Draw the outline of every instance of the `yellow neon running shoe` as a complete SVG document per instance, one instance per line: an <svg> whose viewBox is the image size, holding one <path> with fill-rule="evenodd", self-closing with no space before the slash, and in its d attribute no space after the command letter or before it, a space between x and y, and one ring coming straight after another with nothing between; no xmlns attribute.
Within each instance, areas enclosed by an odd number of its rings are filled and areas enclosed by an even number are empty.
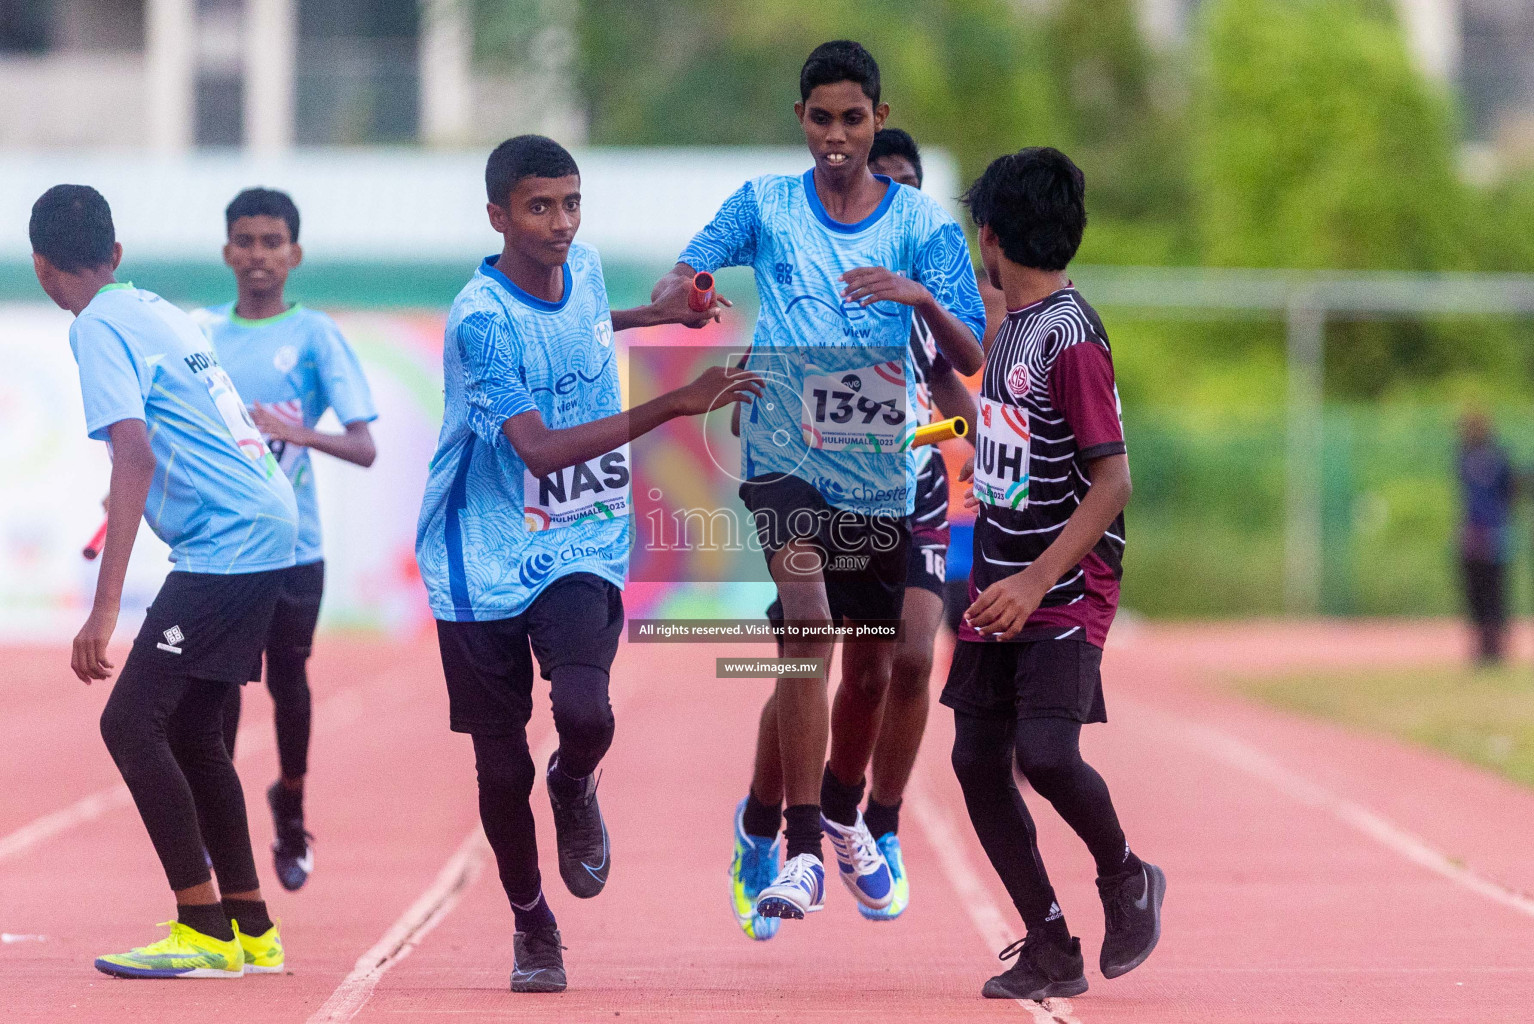
<svg viewBox="0 0 1534 1024"><path fill-rule="evenodd" d="M102 956L95 960L95 968L109 975L124 978L238 978L244 973L244 957L238 938L225 941L214 938L177 921L163 922L159 926L169 926L171 930L167 937L148 946L136 948L127 953Z"/></svg>
<svg viewBox="0 0 1534 1024"><path fill-rule="evenodd" d="M237 940L243 952L245 973L282 973L284 966L284 948L275 922L262 936L250 936L241 932L237 924L233 925Z"/></svg>

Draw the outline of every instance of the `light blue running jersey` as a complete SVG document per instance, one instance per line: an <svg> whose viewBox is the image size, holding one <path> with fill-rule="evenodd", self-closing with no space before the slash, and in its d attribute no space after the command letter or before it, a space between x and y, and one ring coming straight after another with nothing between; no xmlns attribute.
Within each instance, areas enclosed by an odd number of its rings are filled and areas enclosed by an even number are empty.
<svg viewBox="0 0 1534 1024"><path fill-rule="evenodd" d="M784 472L807 480L835 507L873 515L905 515L914 510L915 457L908 451L904 460L892 457L908 440L918 393L908 347L914 310L898 303L879 302L865 308L842 299L841 273L860 267L882 266L920 282L980 339L984 330L984 310L960 225L929 196L878 175L888 188L877 210L856 224L843 224L829 217L816 194L811 170L800 176L769 175L748 182L725 202L713 221L694 237L678 259L700 271L738 265L752 266L761 302L749 368L763 373L769 383L766 396L746 408L741 433L743 478ZM835 425L885 430L860 446L849 436L833 437ZM896 412L902 384L905 392L903 408Z"/></svg>
<svg viewBox="0 0 1534 1024"><path fill-rule="evenodd" d="M488 257L454 301L446 328L444 346L444 421L429 473L417 531L416 554L434 617L450 621L496 620L517 616L555 579L577 572L593 573L622 588L628 564L630 497L629 452L625 447L544 478L534 478L501 431L506 419L537 409L548 428L564 429L619 413L622 407L612 324L600 259L595 249L576 243L568 251L562 301L550 304L525 293L492 265L497 257Z"/></svg>
<svg viewBox="0 0 1534 1024"><path fill-rule="evenodd" d="M292 488L249 417L244 404L205 335L189 315L151 292L118 283L99 292L71 326L70 341L79 369L88 434L94 439L109 440L109 426L126 419L144 420L157 463L144 512L150 527L168 545L176 570L212 574L250 573L295 565L297 511Z"/></svg>
<svg viewBox="0 0 1534 1024"><path fill-rule="evenodd" d="M232 303L195 312L193 316L211 339L220 361L246 403L267 405L276 416L311 429L326 411L333 408L342 425L377 419L367 381L356 357L333 320L325 314L296 304L278 316L252 321L237 316ZM308 447L267 440L294 490L299 516L297 564L310 564L323 558L317 492Z"/></svg>

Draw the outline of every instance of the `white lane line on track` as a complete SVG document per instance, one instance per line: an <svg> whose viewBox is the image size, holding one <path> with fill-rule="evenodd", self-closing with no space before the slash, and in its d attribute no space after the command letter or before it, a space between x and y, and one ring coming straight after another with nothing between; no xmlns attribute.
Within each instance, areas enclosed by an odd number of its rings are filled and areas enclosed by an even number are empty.
<svg viewBox="0 0 1534 1024"><path fill-rule="evenodd" d="M948 816L930 796L917 775L913 774L905 793L905 803L937 853L946 874L988 951L998 951L1014 941L1014 932L1005 914L989 896L978 872L965 850L963 839L955 830ZM1030 1000L1016 1000L1038 1024L1082 1024L1074 1014L1070 1000L1051 998L1042 1003Z"/></svg>
<svg viewBox="0 0 1534 1024"><path fill-rule="evenodd" d="M406 958L454 908L480 875L490 851L482 826L476 825L445 864L431 885L357 962L353 969L309 1020L308 1024L341 1024L352 1019L368 1001L382 976L392 967Z"/></svg>
<svg viewBox="0 0 1534 1024"><path fill-rule="evenodd" d="M131 794L123 783L112 786L81 798L68 806L41 816L0 838L0 862L21 855L36 846L77 826L89 823L112 811L132 804ZM364 707L360 689L348 687L322 702L315 710L315 732L329 732L358 721ZM264 728L236 747L236 763L273 748L275 744L272 731Z"/></svg>
<svg viewBox="0 0 1534 1024"><path fill-rule="evenodd" d="M485 836L482 823L476 823L428 889L395 921L376 944L360 957L353 969L305 1024L347 1024L363 1009L386 972L402 961L446 918L477 879L492 851ZM532 753L535 767L547 763L557 747L557 735L551 731ZM612 700L615 712L618 701Z"/></svg>
<svg viewBox="0 0 1534 1024"><path fill-rule="evenodd" d="M1180 736L1184 742L1217 761L1244 772L1305 805L1323 811L1409 861L1439 875L1476 894L1526 916L1534 917L1534 898L1494 882L1457 863L1419 837L1363 805L1336 794L1289 769L1260 749L1228 733L1133 702L1120 701L1121 705L1131 707L1131 712L1120 717L1138 731L1161 740L1168 735Z"/></svg>

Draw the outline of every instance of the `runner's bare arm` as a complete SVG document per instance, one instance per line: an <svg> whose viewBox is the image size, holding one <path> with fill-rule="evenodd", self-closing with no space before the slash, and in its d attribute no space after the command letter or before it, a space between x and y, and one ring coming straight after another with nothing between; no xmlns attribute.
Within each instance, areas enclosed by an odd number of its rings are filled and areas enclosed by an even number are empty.
<svg viewBox="0 0 1534 1024"><path fill-rule="evenodd" d="M929 388L935 405L945 417L963 416L973 428L964 436L973 447L975 434L974 427L978 417L977 404L974 396L956 372L950 366L934 370L929 377Z"/></svg>
<svg viewBox="0 0 1534 1024"><path fill-rule="evenodd" d="M345 424L343 435L322 432L283 420L261 403L256 403L251 410L253 420L267 438L304 446L365 468L371 466L376 457L376 448L368 423L361 421Z"/></svg>
<svg viewBox="0 0 1534 1024"><path fill-rule="evenodd" d="M718 321L724 309L731 307L733 303L716 292L713 304L706 311L693 310L688 302L694 273L692 268L680 263L670 272L661 278L652 291L651 304L644 306L611 311L614 330L619 331L639 327L675 323L698 329L712 321Z"/></svg>
<svg viewBox="0 0 1534 1024"><path fill-rule="evenodd" d="M1030 566L989 586L965 612L965 618L975 630L984 634L999 634L1000 639L1007 640L1017 635L1052 587L1090 552L1126 506L1132 491L1128 459L1123 453L1092 459L1086 467L1092 485L1057 537Z"/></svg>
<svg viewBox="0 0 1534 1024"><path fill-rule="evenodd" d="M752 400L763 392L761 378L751 373L714 365L690 383L624 412L567 428L550 429L536 410L515 415L502 423L502 431L532 474L541 477L602 455L632 441L675 417L700 414L729 404Z"/></svg>
<svg viewBox="0 0 1534 1024"><path fill-rule="evenodd" d="M984 356L979 341L968 327L942 305L923 284L913 279L897 274L885 267L864 267L847 271L840 277L845 286L842 296L845 300L859 302L863 307L879 301L890 301L913 307L926 323L939 350L958 371L969 375L983 367Z"/></svg>
<svg viewBox="0 0 1534 1024"><path fill-rule="evenodd" d="M108 678L115 666L106 657L106 651L118 618L123 587L130 557L156 466L156 461L143 419L124 419L108 427L112 448L112 466L109 491L106 502L108 523L92 610L72 643L71 669L85 683Z"/></svg>

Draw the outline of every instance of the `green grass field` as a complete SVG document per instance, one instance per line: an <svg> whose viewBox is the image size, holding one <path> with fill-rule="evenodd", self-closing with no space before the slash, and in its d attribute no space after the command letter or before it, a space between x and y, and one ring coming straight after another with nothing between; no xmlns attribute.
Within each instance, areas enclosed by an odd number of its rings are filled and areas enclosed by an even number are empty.
<svg viewBox="0 0 1534 1024"><path fill-rule="evenodd" d="M1388 734L1413 743L1429 746L1534 788L1534 666L1516 664L1506 668L1478 670L1465 666L1442 666L1295 675L1238 682L1243 692L1282 708Z"/></svg>

